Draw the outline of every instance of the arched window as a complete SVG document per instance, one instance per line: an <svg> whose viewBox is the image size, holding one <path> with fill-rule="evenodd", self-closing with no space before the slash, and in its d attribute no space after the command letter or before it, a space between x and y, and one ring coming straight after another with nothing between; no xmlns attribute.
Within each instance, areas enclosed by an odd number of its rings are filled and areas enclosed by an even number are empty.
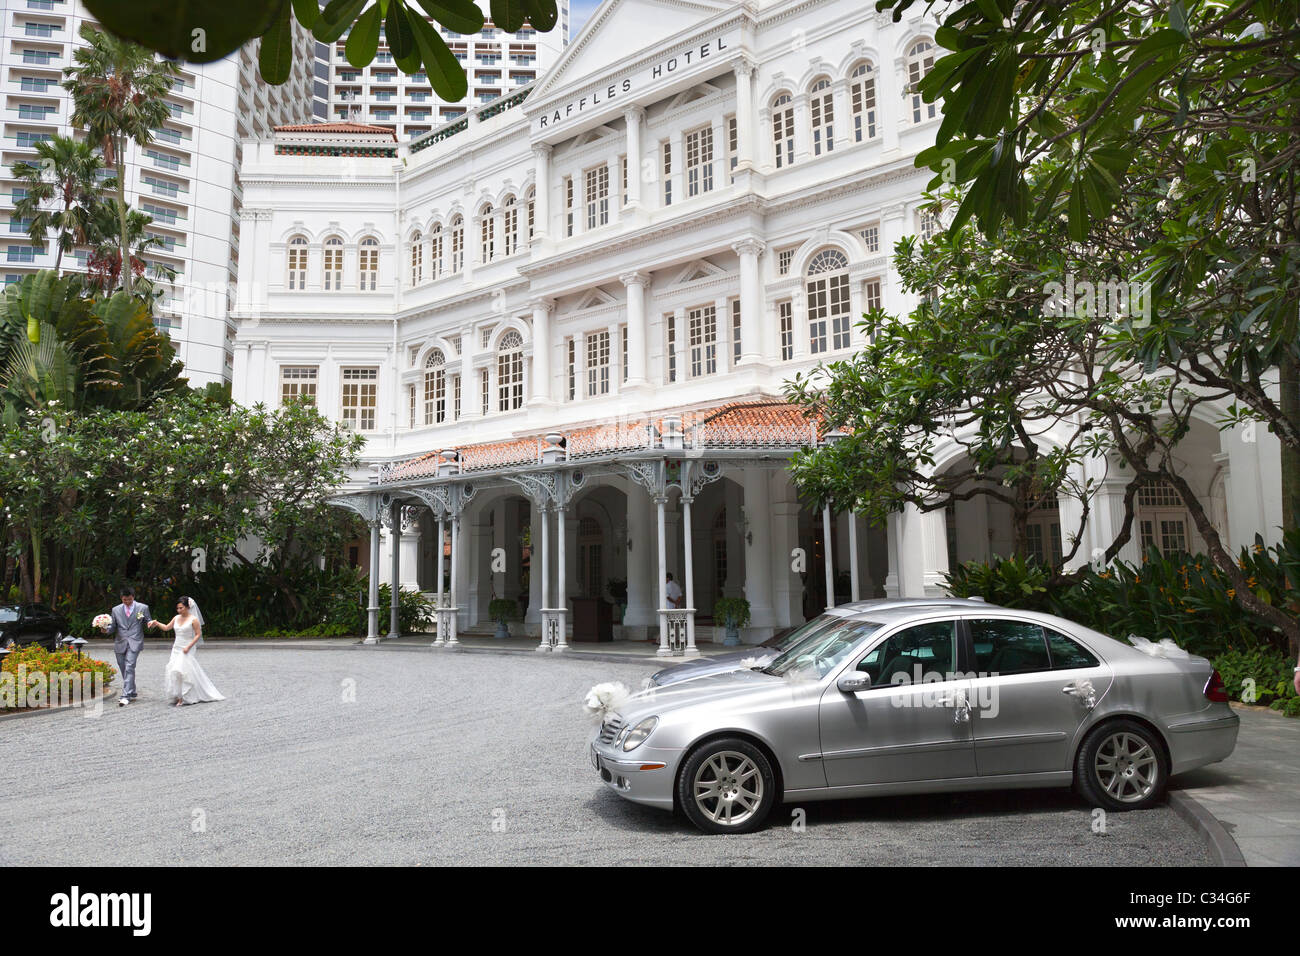
<svg viewBox="0 0 1300 956"><path fill-rule="evenodd" d="M814 354L847 348L850 343L850 301L847 257L839 249L827 248L814 255L806 270L806 286L810 352Z"/></svg>
<svg viewBox="0 0 1300 956"><path fill-rule="evenodd" d="M775 153L775 164L777 169L794 164L794 109L792 96L783 93L772 102L772 130Z"/></svg>
<svg viewBox="0 0 1300 956"><path fill-rule="evenodd" d="M411 286L419 286L424 280L424 241L422 233L417 230L410 239L410 263L411 267L410 282Z"/></svg>
<svg viewBox="0 0 1300 956"><path fill-rule="evenodd" d="M480 210L481 250L481 259L483 263L491 262L495 257L495 247L494 238L495 234L494 223L495 218L493 207L489 203Z"/></svg>
<svg viewBox="0 0 1300 956"><path fill-rule="evenodd" d="M447 402L446 385L445 357L441 349L434 349L429 354L425 362L424 389L424 425L440 424L446 421Z"/></svg>
<svg viewBox="0 0 1300 956"><path fill-rule="evenodd" d="M336 235L327 239L324 244L323 269L323 290L328 291L339 291L342 286L344 246L343 240Z"/></svg>
<svg viewBox="0 0 1300 956"><path fill-rule="evenodd" d="M1191 535L1193 527L1188 510L1180 494L1173 484L1163 478L1143 483L1138 489L1135 515L1139 533L1139 543L1144 554L1153 545L1165 556L1191 553L1194 549Z"/></svg>
<svg viewBox="0 0 1300 956"><path fill-rule="evenodd" d="M855 142L862 142L876 137L876 87L874 71L870 63L865 62L857 65L850 74L850 94Z"/></svg>
<svg viewBox="0 0 1300 956"><path fill-rule="evenodd" d="M288 245L287 262L287 286L290 291L302 291L306 286L309 242L303 235L293 236Z"/></svg>
<svg viewBox="0 0 1300 956"><path fill-rule="evenodd" d="M535 189L529 189L526 195L526 233L525 231L526 241L531 242L534 236L535 224Z"/></svg>
<svg viewBox="0 0 1300 956"><path fill-rule="evenodd" d="M440 224L436 224L430 229L429 240L429 258L430 280L436 280L441 276L443 261L443 241L442 228Z"/></svg>
<svg viewBox="0 0 1300 956"><path fill-rule="evenodd" d="M464 262L464 223L462 217L457 214L450 223L450 271L457 274L463 270Z"/></svg>
<svg viewBox="0 0 1300 956"><path fill-rule="evenodd" d="M359 287L361 291L376 291L379 266L379 255L380 243L373 237L367 237L361 241L358 255L359 273Z"/></svg>
<svg viewBox="0 0 1300 956"><path fill-rule="evenodd" d="M907 55L908 83L908 94L910 99L912 119L915 124L936 117L936 105L932 103L925 103L921 95L917 90L917 85L933 67L935 57L933 44L927 39L922 39L913 44Z"/></svg>
<svg viewBox="0 0 1300 956"><path fill-rule="evenodd" d="M503 202L502 219L502 233L503 255L508 256L513 254L518 250L519 232L519 224L518 207L514 196L510 196Z"/></svg>
<svg viewBox="0 0 1300 956"><path fill-rule="evenodd" d="M517 409L523 406L523 341L519 332L511 330L503 335L498 346L498 409L503 412Z"/></svg>
<svg viewBox="0 0 1300 956"><path fill-rule="evenodd" d="M815 157L834 150L833 115L833 97L830 80L823 78L814 83L810 89L810 109L812 150Z"/></svg>

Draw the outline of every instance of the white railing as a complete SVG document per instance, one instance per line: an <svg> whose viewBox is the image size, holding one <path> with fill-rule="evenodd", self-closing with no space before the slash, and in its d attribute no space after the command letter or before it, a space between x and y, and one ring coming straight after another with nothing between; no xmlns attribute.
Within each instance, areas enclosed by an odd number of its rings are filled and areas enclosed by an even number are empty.
<svg viewBox="0 0 1300 956"><path fill-rule="evenodd" d="M538 652L561 652L568 649L566 638L567 625L566 621L567 609L541 608L542 621L541 642L537 648Z"/></svg>
<svg viewBox="0 0 1300 956"><path fill-rule="evenodd" d="M678 608L666 609L662 608L658 611L660 619L660 645L656 656L694 656L699 653L695 643L694 622L695 608Z"/></svg>
<svg viewBox="0 0 1300 956"><path fill-rule="evenodd" d="M457 620L458 608L453 606L435 607L436 636L433 646L446 647L454 647L459 645L457 634Z"/></svg>

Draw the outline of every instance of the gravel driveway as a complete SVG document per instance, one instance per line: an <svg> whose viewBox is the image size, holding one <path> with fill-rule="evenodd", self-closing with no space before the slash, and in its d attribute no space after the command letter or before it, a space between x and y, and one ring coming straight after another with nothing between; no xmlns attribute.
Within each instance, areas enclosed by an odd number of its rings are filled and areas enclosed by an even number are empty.
<svg viewBox="0 0 1300 956"><path fill-rule="evenodd" d="M65 711L3 722L0 729L9 767L0 804L0 864L569 864L930 864L1207 865L1212 861L1200 839L1169 808L1108 816L1108 834L1092 833L1090 809L1064 790L810 803L802 831L791 826L791 808L777 808L772 827L747 836L705 837L674 815L628 803L605 789L588 763L587 742L595 726L580 707L583 694L595 681L620 680L635 688L656 666L389 647L312 649L206 646L199 658L227 701L175 709L160 698L165 646L147 646L137 674L142 697L128 708L108 707L97 720Z"/></svg>

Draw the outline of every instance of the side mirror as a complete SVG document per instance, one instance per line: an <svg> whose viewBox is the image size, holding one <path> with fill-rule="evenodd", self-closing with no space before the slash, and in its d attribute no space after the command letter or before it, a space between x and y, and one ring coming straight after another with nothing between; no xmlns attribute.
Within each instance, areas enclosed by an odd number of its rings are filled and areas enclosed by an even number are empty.
<svg viewBox="0 0 1300 956"><path fill-rule="evenodd" d="M837 682L837 689L843 693L853 693L871 688L871 677L866 673L854 671L839 678Z"/></svg>

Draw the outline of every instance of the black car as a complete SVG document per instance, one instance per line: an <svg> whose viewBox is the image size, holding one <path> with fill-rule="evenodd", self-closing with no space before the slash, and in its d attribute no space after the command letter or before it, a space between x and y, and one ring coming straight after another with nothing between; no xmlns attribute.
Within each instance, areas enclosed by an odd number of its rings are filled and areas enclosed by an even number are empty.
<svg viewBox="0 0 1300 956"><path fill-rule="evenodd" d="M69 625L64 617L43 604L32 603L17 605L0 605L0 647L11 647L24 644L40 644L50 650L57 649L69 631Z"/></svg>

